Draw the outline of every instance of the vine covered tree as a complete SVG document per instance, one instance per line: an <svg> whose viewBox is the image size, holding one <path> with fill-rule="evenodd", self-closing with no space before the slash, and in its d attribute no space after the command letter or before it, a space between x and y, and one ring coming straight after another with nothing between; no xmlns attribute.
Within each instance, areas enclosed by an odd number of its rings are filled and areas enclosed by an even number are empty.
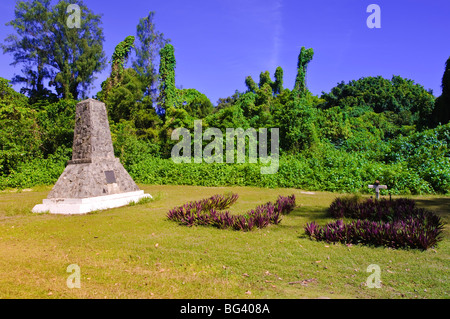
<svg viewBox="0 0 450 319"><path fill-rule="evenodd" d="M124 69L131 51L134 45L135 36L128 36L116 46L111 61L111 71L110 75L107 80L102 83L102 91L97 94L97 98L103 101L105 101L108 97L109 92L120 83L123 77Z"/></svg>
<svg viewBox="0 0 450 319"><path fill-rule="evenodd" d="M256 92L258 88L258 87L255 82L251 76L247 76L245 79L245 83L247 87L248 91L252 92Z"/></svg>
<svg viewBox="0 0 450 319"><path fill-rule="evenodd" d="M26 1L17 1L15 9L15 18L6 24L13 27L17 34L8 35L3 46L4 53L12 53L14 60L13 65L23 64L22 75L14 78L14 83L26 83L25 91L31 96L46 95L44 79L50 79L49 86L54 86L58 96L64 98L72 98L77 99L81 96L85 96L94 80L94 74L101 71L105 66L105 57L103 49L104 36L100 23L100 15L95 14L80 0L69 2L62 0L52 7L50 0L30 0ZM82 16L79 27L71 28L68 24L69 14L66 10L71 3L79 6Z"/></svg>
<svg viewBox="0 0 450 319"><path fill-rule="evenodd" d="M177 95L177 89L175 86L175 72L176 62L174 52L174 46L168 43L160 51L160 60L159 75L160 79L159 90L159 107L167 111L170 107L174 107Z"/></svg>
<svg viewBox="0 0 450 319"><path fill-rule="evenodd" d="M307 49L303 46L298 57L297 72L294 89L293 92L294 98L299 98L305 96L307 92L306 81L306 74L308 65L313 58L314 52L312 48Z"/></svg>
<svg viewBox="0 0 450 319"><path fill-rule="evenodd" d="M275 77L275 81L273 83L273 92L275 95L280 94L283 90L283 70L280 66L276 68L276 69L274 77Z"/></svg>
<svg viewBox="0 0 450 319"><path fill-rule="evenodd" d="M144 99L145 84L137 72L132 68L125 68L136 38L132 36L128 36L116 46L115 50L112 56L111 67L111 73L107 80L102 83L102 90L97 94L97 98L105 102L108 108L108 114L111 120L118 123L122 120L131 121L133 127L137 129L136 134L140 137L153 138L157 138L158 134L155 131L156 127L160 124L160 120L152 106L148 101Z"/></svg>
<svg viewBox="0 0 450 319"><path fill-rule="evenodd" d="M275 122L280 128L280 134L285 137L280 141L281 148L286 151L295 153L309 148L318 142L318 138L316 126L317 111L312 100L311 94L308 95L309 92L306 86L306 77L307 67L313 58L314 52L312 48L307 49L303 46L298 57L297 72L294 88L291 92L282 89L282 84L283 70L277 67L276 74L276 79L274 89L281 98L286 92L289 94L289 98L282 108L278 107L275 111L274 118Z"/></svg>
<svg viewBox="0 0 450 319"><path fill-rule="evenodd" d="M259 88L263 88L266 83L270 85L271 86L273 85L272 80L271 80L269 71L264 71L266 72L261 72L260 75Z"/></svg>
<svg viewBox="0 0 450 319"><path fill-rule="evenodd" d="M127 36L124 40L117 45L113 54L112 59L112 69L111 76L114 78L119 78L124 69L131 51L134 46L135 36Z"/></svg>

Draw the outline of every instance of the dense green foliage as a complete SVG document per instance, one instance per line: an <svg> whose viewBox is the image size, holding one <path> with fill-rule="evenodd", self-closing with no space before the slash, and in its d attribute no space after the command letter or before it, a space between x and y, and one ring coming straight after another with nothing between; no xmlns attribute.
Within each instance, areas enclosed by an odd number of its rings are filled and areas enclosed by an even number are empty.
<svg viewBox="0 0 450 319"><path fill-rule="evenodd" d="M310 150L292 155L283 155L280 160L278 173L271 175L261 175L260 170L261 164L220 164L216 163L208 164L176 164L170 159L162 159L153 157L150 148L146 154L140 153L133 156L129 154L127 158L133 158L132 162L128 161L128 171L140 183L213 186L228 185L274 187L290 187L314 190L323 190L341 192L356 192L369 193L367 185L372 183L377 179L388 185L390 194L422 194L438 192L443 193L448 192L450 184L450 163L448 146L450 133L450 125L440 127L439 131L431 130L406 138L401 139L394 144L392 152L386 150L384 154L379 153L380 158L374 158L366 152L349 152L337 149L331 146L323 146L314 151ZM430 144L434 144L434 152L431 156L432 160L428 161L425 153L430 148ZM418 149L416 157L409 155ZM381 194L388 194L383 189ZM417 171L416 167L422 168Z"/></svg>
<svg viewBox="0 0 450 319"><path fill-rule="evenodd" d="M0 78L0 175L0 188L11 187L18 187L23 188L33 185L54 183L61 173L71 153L73 136L75 108L76 100L62 100L52 103L47 102L33 105L40 107L36 109L30 107L27 97L14 91L7 80Z"/></svg>
<svg viewBox="0 0 450 319"><path fill-rule="evenodd" d="M298 59L296 79L289 90L283 80L283 69L277 66L272 79L270 71L261 72L257 84L250 75L243 79L248 90L218 100L215 107L206 95L193 88L180 89L175 86L175 71L176 63L174 46L154 28L152 11L147 17L140 20L137 29L137 37L129 36L117 46L111 60L111 74L95 97L107 104L112 136L116 154L136 181L142 183L218 186L223 185L246 185L266 187L295 187L304 189L349 192L368 192L367 185L377 180L387 185L391 194L415 194L446 193L450 192L450 125L447 120L436 124L436 115L449 110L441 105L449 95L449 75L448 60L443 79L443 95L438 99L440 110L435 110L435 97L414 81L395 75L390 80L379 77L368 77L346 83L342 82L328 92L316 97L306 87L307 68L313 57L315 51L302 47ZM25 90L29 97L14 91L6 79L0 79L0 189L8 187L24 187L55 182L70 157L73 136L75 100L52 97L42 81L48 77L45 71L48 55L39 55L39 48L35 47L21 58L38 68L26 82L33 85L33 94ZM226 146L226 128L279 128L280 161L277 173L272 175L261 174L260 168L267 165L260 162L253 164L190 163L176 164L171 160L171 150L178 141L171 138L175 128L186 128L193 134L194 120L201 120L203 133L207 128L218 128L222 133L224 151ZM28 13L24 11L31 3L18 3L16 15L28 14L26 21L34 28L44 28L43 17L59 10L43 0L35 0L35 10ZM101 30L96 27L100 22L98 16L92 16L95 33L91 39L101 47ZM79 62L83 74L93 74L91 64L80 55ZM69 83L69 95L57 90L60 97L77 97L74 93L83 91ZM133 59L133 68L126 67L128 57ZM82 86L90 81L79 78L77 83ZM47 29L56 38L55 29ZM95 53L100 65L103 58ZM159 49L159 63L154 55ZM133 50L136 38L139 45ZM204 148L210 141L203 141Z"/></svg>
<svg viewBox="0 0 450 319"><path fill-rule="evenodd" d="M347 84L342 82L332 89L330 93L324 93L322 97L325 101L319 105L320 108L325 109L336 107L350 115L358 115L369 110L378 113L385 113L390 119L388 120L398 126L411 125L416 125L420 128L425 127L430 123L430 117L434 107L434 98L432 94L424 89L421 85L415 84L412 80L408 80L394 75L390 81L379 76L377 77L368 77L360 79L356 81L351 81Z"/></svg>

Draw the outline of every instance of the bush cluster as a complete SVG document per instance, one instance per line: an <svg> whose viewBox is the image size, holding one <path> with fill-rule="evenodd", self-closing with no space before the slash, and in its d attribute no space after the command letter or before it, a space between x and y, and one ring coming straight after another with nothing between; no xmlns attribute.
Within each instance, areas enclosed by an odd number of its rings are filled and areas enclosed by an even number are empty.
<svg viewBox="0 0 450 319"><path fill-rule="evenodd" d="M348 218L357 219L346 223L340 219L322 226L314 222L305 225L305 231L308 236L317 240L331 242L339 242L347 244L363 244L396 248L416 248L425 250L436 245L442 238L442 233L444 225L440 217L432 212L416 206L415 201L403 198L392 200L375 200L369 199L362 201L355 197L338 198L330 205L329 212L333 218Z"/></svg>
<svg viewBox="0 0 450 319"><path fill-rule="evenodd" d="M205 186L252 186L276 188L297 188L310 190L353 193L369 193L368 185L373 183L377 179L388 186L388 190L382 190L381 194L385 196L388 192L394 195L407 194L425 194L444 193L448 192L450 185L450 162L446 165L435 166L432 170L416 171L403 162L393 163L384 163L375 161L368 155L353 153L332 149L324 149L323 151L312 154L281 155L278 172L274 174L262 175L260 171L262 165L246 163L242 164L212 163L192 164L176 164L170 159L163 159L151 156L143 157L141 153L135 157L141 159L124 166L137 183L152 184L190 185ZM134 157L129 153L128 158Z"/></svg>
<svg viewBox="0 0 450 319"><path fill-rule="evenodd" d="M117 148L117 154L126 169L137 183L159 185L231 186L252 186L274 188L296 188L309 190L351 193L370 193L367 185L378 179L384 184L388 184L388 190L382 190L381 195L390 193L394 195L407 194L423 194L446 193L450 185L450 163L421 171L414 170L401 163L387 164L370 160L363 156L336 150L324 152L322 156L317 155L313 157L302 154L281 156L277 174L262 175L260 171L262 164L227 164L209 163L197 164L176 164L170 159L157 158L152 145L147 146L143 143L136 144L129 148ZM47 158L35 158L25 162L18 162L12 170L6 175L0 176L0 189L20 187L25 188L42 184L49 185L54 184L64 169L66 163L70 158L71 149L66 149L63 154L51 155Z"/></svg>
<svg viewBox="0 0 450 319"><path fill-rule="evenodd" d="M275 203L270 202L259 206L242 215L232 215L229 211L221 212L219 211L228 208L238 199L238 194L231 194L229 195L216 195L209 198L198 201L193 201L172 209L168 212L167 217L171 220L176 221L183 225L189 226L200 225L206 226L208 225L222 229L229 228L236 230L249 231L255 228L263 228L271 224L279 224L281 220L281 215L289 214L295 208L295 195L285 197L280 195Z"/></svg>

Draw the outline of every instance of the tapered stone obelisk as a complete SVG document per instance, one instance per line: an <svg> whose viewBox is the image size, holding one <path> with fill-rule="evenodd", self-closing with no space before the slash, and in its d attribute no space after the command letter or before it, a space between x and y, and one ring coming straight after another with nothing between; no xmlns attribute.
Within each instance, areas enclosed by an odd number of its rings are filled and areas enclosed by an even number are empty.
<svg viewBox="0 0 450 319"><path fill-rule="evenodd" d="M35 206L32 212L47 212L58 214L81 214L93 211L123 206L128 204L132 201L136 202L145 197L152 197L140 190L118 159L114 157L114 153L105 104L93 99L88 99L77 103L76 111L72 158L54 186L43 203Z"/></svg>

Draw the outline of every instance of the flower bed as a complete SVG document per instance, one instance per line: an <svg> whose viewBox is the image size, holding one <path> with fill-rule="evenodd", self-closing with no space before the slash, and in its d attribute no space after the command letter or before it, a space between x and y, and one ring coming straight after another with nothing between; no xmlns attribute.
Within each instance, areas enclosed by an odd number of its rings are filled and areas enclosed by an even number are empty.
<svg viewBox="0 0 450 319"><path fill-rule="evenodd" d="M346 223L341 220L329 223L324 226L320 226L314 222L305 225L305 233L316 240L331 242L339 242L347 244L361 244L399 248L416 248L425 250L436 245L442 238L442 233L444 225L440 217L422 208L418 208L413 200L401 198L394 200L372 200L360 201L355 198L337 198L330 206L329 213L335 218L353 218L357 220Z"/></svg>
<svg viewBox="0 0 450 319"><path fill-rule="evenodd" d="M221 213L220 210L227 209L238 200L238 194L231 194L229 195L216 195L209 198L198 201L193 201L181 206L174 208L168 212L167 217L171 220L176 221L183 225L189 226L198 225L210 225L221 229L230 228L237 230L249 231L255 228L263 228L271 224L279 224L281 220L281 215L289 214L295 208L295 195L285 197L280 195L275 203L270 202L259 206L242 215L234 215L227 211Z"/></svg>

